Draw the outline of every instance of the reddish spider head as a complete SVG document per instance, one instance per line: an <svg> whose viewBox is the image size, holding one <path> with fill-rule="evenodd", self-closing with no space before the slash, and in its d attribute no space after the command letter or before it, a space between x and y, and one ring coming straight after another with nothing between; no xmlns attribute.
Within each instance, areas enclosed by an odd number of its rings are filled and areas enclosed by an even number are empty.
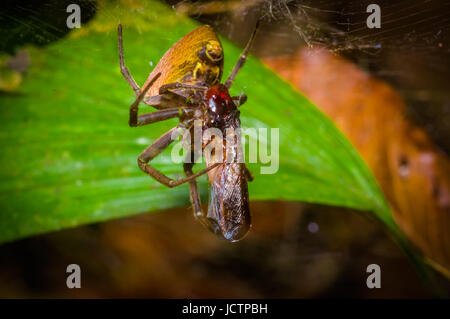
<svg viewBox="0 0 450 319"><path fill-rule="evenodd" d="M206 109L208 116L208 125L219 127L223 125L226 118L237 110L236 105L234 104L226 86L222 84L218 84L211 87L207 92L205 98L206 105Z"/></svg>

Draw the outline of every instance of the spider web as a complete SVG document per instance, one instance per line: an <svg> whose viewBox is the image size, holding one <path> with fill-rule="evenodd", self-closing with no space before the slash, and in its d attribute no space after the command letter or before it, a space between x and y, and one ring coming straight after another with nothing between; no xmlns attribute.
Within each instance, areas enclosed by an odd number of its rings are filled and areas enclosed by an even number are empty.
<svg viewBox="0 0 450 319"><path fill-rule="evenodd" d="M258 19L263 19L263 26L252 51L259 56L279 55L292 53L301 46L320 46L350 59L368 71L394 85L407 101L411 118L426 129L443 150L450 154L450 89L450 0L402 0L398 1L378 0L361 1L343 0L247 0L210 1L166 0L175 10L182 11L201 21L212 25L223 35L242 46L246 43ZM65 8L72 0L20 1L6 0L0 15L0 50L12 55L16 48L26 43L45 45L63 36L68 32L65 23L66 13ZM381 29L368 29L366 22L368 16L367 5L377 3L381 9ZM78 1L83 10L82 23L85 23L95 15L96 1Z"/></svg>
<svg viewBox="0 0 450 319"><path fill-rule="evenodd" d="M449 119L450 105L450 26L450 2L433 0L417 1L379 1L317 0L313 1L285 0L208 1L166 1L179 11L184 12L201 21L212 25L222 34L241 45L245 44L257 20L263 18L263 27L252 51L259 56L279 55L292 53L301 46L320 46L350 59L374 75L383 79L394 85L406 100L411 118L426 129L442 149L450 154L450 123ZM381 28L368 29L366 22L368 15L367 6L372 3L379 4L381 11Z"/></svg>

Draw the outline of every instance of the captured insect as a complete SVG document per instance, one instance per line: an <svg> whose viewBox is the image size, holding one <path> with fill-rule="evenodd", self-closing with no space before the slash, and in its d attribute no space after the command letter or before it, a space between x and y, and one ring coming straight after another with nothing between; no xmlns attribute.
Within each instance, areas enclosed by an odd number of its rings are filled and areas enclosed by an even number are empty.
<svg viewBox="0 0 450 319"><path fill-rule="evenodd" d="M177 180L171 179L148 164L153 159L173 142L173 132L180 129L188 130L193 141L195 127L194 123L201 121L201 131L214 128L224 132L228 129L240 129L239 107L248 99L244 94L234 97L230 97L229 90L238 72L244 64L258 29L258 23L238 61L224 84L220 84L223 71L224 55L221 43L211 26L205 25L190 32L173 45L164 55L151 73L141 89L131 75L124 62L122 38L122 25L118 26L119 57L121 73L134 91L137 99L130 105L129 122L130 127L141 126L173 118L179 118L179 124L158 138L139 155L138 164L141 170L168 187L174 187L188 182L190 186L190 195L195 217L210 230L230 241L240 240L247 234L251 226L247 180L252 182L253 178L245 163L237 160L243 149L239 138L235 138L232 143L223 139L222 158L215 156L214 151L205 157L206 168L197 173L192 170L196 161L215 138L208 141L202 140L201 150L196 149L193 142L183 166L186 177ZM208 174L210 189L210 200L207 214L202 211L196 178L206 173ZM155 107L157 111L138 115L138 106L140 102Z"/></svg>

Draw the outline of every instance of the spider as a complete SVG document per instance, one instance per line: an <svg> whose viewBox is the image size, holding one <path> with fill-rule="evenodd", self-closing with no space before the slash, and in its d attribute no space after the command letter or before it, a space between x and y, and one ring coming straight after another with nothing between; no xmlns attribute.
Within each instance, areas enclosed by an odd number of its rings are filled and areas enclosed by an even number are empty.
<svg viewBox="0 0 450 319"><path fill-rule="evenodd" d="M186 177L174 180L155 169L148 163L172 143L174 131L181 129L189 130L192 140L194 136L195 121L201 121L203 133L207 128L215 128L223 132L229 129L240 129L239 107L248 99L245 94L235 97L230 97L229 90L237 74L244 64L258 29L259 21L254 31L227 80L222 85L220 82L223 70L223 49L219 39L211 27L206 24L190 32L173 45L165 54L151 73L141 89L131 75L124 63L122 37L122 26L118 24L118 35L120 70L125 79L134 91L137 99L130 105L129 122L130 127L141 126L173 118L179 118L179 124L158 138L138 156L138 165L141 170L163 184L171 188L188 182L190 186L190 195L195 217L205 226L215 233L230 241L240 240L247 234L251 226L247 180L252 182L253 178L245 163L238 161L238 155L243 150L239 138L235 138L233 143L225 142L223 148L224 160L219 160L213 155L205 156L206 168L195 174L192 169L198 158L202 156L202 152L192 146L183 165ZM207 213L202 211L196 178L206 173L208 174L210 189L210 201ZM138 106L140 101L159 110L138 116ZM202 139L202 151L212 142Z"/></svg>

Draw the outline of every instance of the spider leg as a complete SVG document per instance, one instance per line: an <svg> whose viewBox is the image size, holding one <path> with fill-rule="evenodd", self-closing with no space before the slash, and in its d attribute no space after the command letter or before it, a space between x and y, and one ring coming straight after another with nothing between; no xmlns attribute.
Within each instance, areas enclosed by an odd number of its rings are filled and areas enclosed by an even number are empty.
<svg viewBox="0 0 450 319"><path fill-rule="evenodd" d="M201 90L203 91L208 89L206 86L194 85L177 82L165 84L159 88L159 94L157 95L146 97L142 101L147 105L152 106L158 109L162 109L190 105L198 105L200 102L199 96L195 94L195 90ZM184 92L170 91L173 90L179 90L182 89L186 89L191 91Z"/></svg>
<svg viewBox="0 0 450 319"><path fill-rule="evenodd" d="M204 214L201 207L201 202L198 190L198 188L196 180L192 180L190 181L189 181L191 201L193 205L194 215L196 218L203 215ZM194 174L192 170L193 167L198 157L198 155L196 156L192 150L187 156L187 159L183 165L184 171L186 176L189 177L193 175Z"/></svg>
<svg viewBox="0 0 450 319"><path fill-rule="evenodd" d="M159 89L159 94L157 95L145 97L142 101L147 105L152 106L158 109L162 109L176 106L195 105L200 104L200 98L195 93L196 90L206 91L209 87L198 85L194 85L177 82L162 85ZM171 90L179 90L183 88L183 92ZM191 91L184 92L186 89Z"/></svg>
<svg viewBox="0 0 450 319"><path fill-rule="evenodd" d="M203 225L207 228L214 233L220 234L220 230L215 227L207 217L207 215L202 209L201 205L201 201L196 180L189 181L191 202L193 205L193 213L195 218ZM196 154L192 150L187 156L188 159L190 156L190 161L185 161L184 166L185 175L188 177L193 175L192 168L195 164L196 161L200 154Z"/></svg>
<svg viewBox="0 0 450 319"><path fill-rule="evenodd" d="M260 23L260 19L256 25L254 30L244 50L241 54L237 62L232 71L232 72L224 84L228 89L230 88L234 79L239 71L245 63L246 62L249 51L254 41L256 35L259 28Z"/></svg>
<svg viewBox="0 0 450 319"><path fill-rule="evenodd" d="M122 27L120 23L118 26L118 43L119 53L120 69L123 76L135 93L137 97L140 93L140 89L133 77L131 75L128 69L125 65L123 53L122 31Z"/></svg>
<svg viewBox="0 0 450 319"><path fill-rule="evenodd" d="M177 106L186 105L186 99L184 96L171 91L169 90L184 88L196 90L207 90L208 88L204 86L183 84L184 83L171 83L162 86L160 89L160 94L155 96L145 97L145 93L137 104L142 100L147 105L152 106L158 109L162 109ZM122 33L122 25L118 24L118 43L119 53L120 69L123 76L133 90L136 97L139 97L142 91L132 76L124 61ZM145 84L148 84L149 79L153 84L159 75L157 75L150 80L151 73ZM136 105L134 112L137 114L137 107ZM137 115L133 115L135 118Z"/></svg>
<svg viewBox="0 0 450 319"><path fill-rule="evenodd" d="M170 178L160 172L148 164L151 160L157 156L173 142L172 137L173 131L181 127L178 125L167 132L160 137L149 146L139 155L138 160L138 165L142 171L146 173L155 179L159 182L171 188L193 180L198 177L206 173L210 170L216 167L219 163L214 164L203 170L187 177L176 180Z"/></svg>
<svg viewBox="0 0 450 319"><path fill-rule="evenodd" d="M185 97L174 92L169 92L162 94L152 96L148 96L143 99L142 102L147 105L153 107L157 109L164 109L169 108L186 106L187 102Z"/></svg>
<svg viewBox="0 0 450 319"><path fill-rule="evenodd" d="M131 123L130 126L142 126L153 123L158 122L169 119L178 117L181 118L187 118L191 117L194 113L195 109L187 107L181 108L175 107L177 108L169 108L152 112L146 113L138 116L136 123Z"/></svg>
<svg viewBox="0 0 450 319"><path fill-rule="evenodd" d="M138 122L138 106L150 88L153 84L161 75L161 73L158 73L150 79L150 75L148 80L144 86L143 89L138 95L135 101L131 104L129 112L129 125L132 126L137 126Z"/></svg>
<svg viewBox="0 0 450 319"><path fill-rule="evenodd" d="M129 70L126 66L124 60L123 50L122 31L122 27L120 23L118 26L118 41L119 53L120 69L123 76L128 83L134 91L136 98L140 95L141 91L140 88L132 76ZM158 95L150 97L145 97L143 100L144 103L150 106L154 106L155 108L159 109L176 106L180 106L184 104L184 96L177 99L175 93L172 97L172 93L171 96L167 95Z"/></svg>

